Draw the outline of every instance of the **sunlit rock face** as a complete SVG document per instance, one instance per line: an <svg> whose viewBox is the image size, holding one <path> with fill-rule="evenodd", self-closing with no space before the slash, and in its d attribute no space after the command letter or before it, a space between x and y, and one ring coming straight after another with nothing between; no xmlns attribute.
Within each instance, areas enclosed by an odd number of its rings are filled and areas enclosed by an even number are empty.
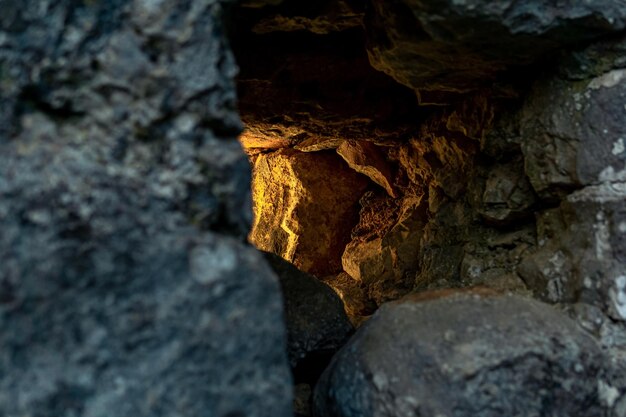
<svg viewBox="0 0 626 417"><path fill-rule="evenodd" d="M253 168L252 194L254 203L254 223L248 239L259 248L275 253L290 261L302 270L321 276L341 272L341 255L350 238L351 231L358 219L356 215L359 200L368 184L365 177L350 169L336 153L328 152L307 153L286 149L276 152L259 155L255 158Z"/></svg>

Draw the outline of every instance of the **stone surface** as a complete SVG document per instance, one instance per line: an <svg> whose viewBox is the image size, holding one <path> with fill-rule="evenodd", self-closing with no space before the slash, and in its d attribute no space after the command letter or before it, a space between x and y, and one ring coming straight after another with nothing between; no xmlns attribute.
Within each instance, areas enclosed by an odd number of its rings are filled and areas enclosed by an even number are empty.
<svg viewBox="0 0 626 417"><path fill-rule="evenodd" d="M138 241L127 236L104 240L84 254L88 242L75 246L70 239L55 244L45 229L31 232L15 243L19 258L9 258L10 269L4 269L0 308L0 323L3 329L0 360L0 409L4 415L76 415L97 417L183 415L245 416L291 415L291 381L285 353L286 336L282 326L283 310L275 276L256 251L226 237L210 234L199 236L194 232L144 237L134 230L142 239ZM46 246L56 246L56 250L46 252ZM36 255L27 256L26 250L36 251ZM37 237L43 246L32 244ZM68 252L80 257L72 259Z"/></svg>
<svg viewBox="0 0 626 417"><path fill-rule="evenodd" d="M511 223L532 215L532 208L536 201L536 197L524 170L522 157L515 160L509 161L490 167L490 171L486 180L484 192L482 196L482 206L479 210L481 215L490 223L499 225Z"/></svg>
<svg viewBox="0 0 626 417"><path fill-rule="evenodd" d="M587 54L579 53L576 65L563 65L563 72L577 72L582 79L572 79L561 75L538 83L525 106L521 127L522 147L525 157L527 173L534 188L544 199L562 197L576 188L606 182L626 181L626 138L624 98L626 91L626 70L621 68L618 60L615 67L604 67L601 61L597 66L589 67L595 51L593 47ZM622 40L610 44L616 50L625 49L626 41ZM619 52L613 52L616 61Z"/></svg>
<svg viewBox="0 0 626 417"><path fill-rule="evenodd" d="M626 49L626 42L623 37L600 43L579 51L563 61L556 75L538 83L524 108L521 129L526 170L532 185L543 200L558 202L557 207L537 213L537 231L539 248L520 264L519 274L540 298L554 302L583 302L597 307L615 320L624 321L623 281L626 245L624 238L626 226L622 227L626 197L626 151L622 146L626 116L624 101L626 82L623 71L623 53Z"/></svg>
<svg viewBox="0 0 626 417"><path fill-rule="evenodd" d="M344 272L337 275L330 276L323 278L324 282L330 286L339 296L344 304L344 308L350 320L354 326L360 325L362 321L376 310L377 306L375 302L369 298L367 286L355 280Z"/></svg>
<svg viewBox="0 0 626 417"><path fill-rule="evenodd" d="M316 388L314 402L316 415L333 417L344 416L387 416L444 415L459 417L516 415L521 416L549 415L556 416L603 416L606 410L598 388L598 378L605 369L604 357L597 343L565 315L540 302L516 296L497 296L469 292L441 294L419 301L409 299L384 305L335 357Z"/></svg>
<svg viewBox="0 0 626 417"><path fill-rule="evenodd" d="M393 181L391 167L385 156L385 152L381 150L377 146L369 142L345 141L337 147L337 152L348 164L354 170L367 176L374 182L384 188L390 197L396 197L396 193L393 186Z"/></svg>
<svg viewBox="0 0 626 417"><path fill-rule="evenodd" d="M281 286L284 300L288 339L288 354L292 368L297 368L299 364L308 357L329 355L341 348L353 331L353 328L346 315L342 301L339 297L330 287L314 277L299 270L293 265L273 253L265 253L265 257L278 276Z"/></svg>
<svg viewBox="0 0 626 417"><path fill-rule="evenodd" d="M626 7L618 1L586 1L572 0L557 6L550 0L534 0L525 2L476 0L461 1L451 0L408 0L391 2L376 0L366 18L365 25L368 35L368 52L373 66L395 78L399 82L420 91L427 102L429 92L433 102L444 102L451 96L483 88L511 67L528 64L550 51L566 45L574 45L604 34L621 30L626 26Z"/></svg>
<svg viewBox="0 0 626 417"><path fill-rule="evenodd" d="M365 284L368 288L368 296L379 304L390 299L395 299L407 292L411 286L409 277L418 267L421 240L423 227L425 222L425 208L423 199L407 197L402 202L393 222L382 225L377 224L375 217L372 223L368 222L368 210L375 207L363 207L361 214L361 221L355 230L353 240L347 245L342 257L342 263L344 271L357 281Z"/></svg>
<svg viewBox="0 0 626 417"><path fill-rule="evenodd" d="M302 270L316 275L323 276L341 271L341 255L350 238L350 232L357 222L356 207L368 184L367 178L351 170L339 156L330 152L307 153L291 150L283 150L269 154L259 155L255 161L252 188L254 204L255 219L249 238L260 249L277 254L291 262Z"/></svg>
<svg viewBox="0 0 626 417"><path fill-rule="evenodd" d="M626 213L626 188L621 184L608 184L599 186L587 187L568 196L559 208L546 211L539 215L538 224L539 249L524 260L517 271L539 298L554 302L568 302L581 301L598 306L616 320L626 321L624 267L626 263L624 237Z"/></svg>
<svg viewBox="0 0 626 417"><path fill-rule="evenodd" d="M227 45L221 19L226 2L207 0L159 1L4 1L0 1L0 155L0 326L0 414L4 416L205 416L290 416L292 397L280 292L276 278L254 249L242 244L252 219L249 191L250 166L235 137L242 128L235 109L234 60Z"/></svg>

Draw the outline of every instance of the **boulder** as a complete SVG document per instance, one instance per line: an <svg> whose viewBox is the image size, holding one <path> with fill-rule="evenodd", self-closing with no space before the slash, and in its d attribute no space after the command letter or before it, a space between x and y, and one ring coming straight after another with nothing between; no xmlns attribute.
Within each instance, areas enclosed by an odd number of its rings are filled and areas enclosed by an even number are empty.
<svg viewBox="0 0 626 417"><path fill-rule="evenodd" d="M525 105L521 122L522 148L525 158L526 172L535 191L545 199L561 198L575 189L604 182L626 181L626 114L624 108L623 97L626 92L626 71L617 59L626 52L626 39L603 44L608 56L603 57L607 61L611 49L614 62L595 61L598 45L576 55L578 61L563 63L560 75L538 82Z"/></svg>
<svg viewBox="0 0 626 417"><path fill-rule="evenodd" d="M161 416L292 416L291 387L280 289L276 277L256 251L242 243L252 220L249 164L236 138L242 126L235 109L234 60L226 41L221 20L224 1L203 0L21 1L1 0L0 37L0 231L0 416L156 417Z"/></svg>
<svg viewBox="0 0 626 417"><path fill-rule="evenodd" d="M328 417L409 416L499 417L504 416L605 416L598 388L599 377L604 370L603 354L594 339L583 331L567 316L540 302L516 296L499 296L487 291L457 293L445 291L413 299L409 298L382 306L335 357L317 385L314 396L315 415Z"/></svg>
<svg viewBox="0 0 626 417"><path fill-rule="evenodd" d="M333 152L306 153L290 149L285 149L268 154L261 154L256 157L252 185L255 219L249 239L259 249L277 254L296 265L299 269L320 276L341 272L341 255L350 238L350 232L357 222L358 202L369 183L367 178L350 169L346 163Z"/></svg>
<svg viewBox="0 0 626 417"><path fill-rule="evenodd" d="M3 415L119 417L184 415L189 416L291 416L291 377L285 352L286 336L283 325L283 310L276 278L257 251L230 238L213 234L198 235L194 233L150 236L137 240L118 235L104 242L73 245L71 240L59 239L31 224L29 234L12 242L16 245L1 276L3 285L0 291L0 324L3 330L0 360L0 409ZM9 250L2 244L1 257L6 261Z"/></svg>
<svg viewBox="0 0 626 417"><path fill-rule="evenodd" d="M353 239L346 247L342 257L343 270L357 282L364 285L368 290L368 296L379 304L392 299L396 299L408 292L411 284L408 277L417 270L423 229L426 217L425 199L414 196L407 196L392 203L374 197L368 194L361 202L360 222L353 232ZM398 203L398 210L392 216L376 213L376 209L387 204L391 206Z"/></svg>
<svg viewBox="0 0 626 417"><path fill-rule="evenodd" d="M353 331L353 328L344 310L343 303L337 294L326 284L314 277L299 270L293 265L273 253L264 253L265 257L278 276L283 293L288 340L288 346L287 351L292 368L295 369L307 359L328 357L343 346Z"/></svg>

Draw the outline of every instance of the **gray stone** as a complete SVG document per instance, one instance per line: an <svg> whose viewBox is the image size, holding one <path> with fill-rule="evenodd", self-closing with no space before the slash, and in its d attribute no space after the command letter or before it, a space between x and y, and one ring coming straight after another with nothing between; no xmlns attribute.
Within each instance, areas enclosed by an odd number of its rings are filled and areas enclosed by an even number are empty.
<svg viewBox="0 0 626 417"><path fill-rule="evenodd" d="M354 330L345 312L342 301L332 288L316 278L299 270L294 266L273 253L265 253L265 257L279 277L284 299L288 341L288 354L292 368L297 368L302 361L315 356L328 356L343 346Z"/></svg>
<svg viewBox="0 0 626 417"><path fill-rule="evenodd" d="M538 214L538 247L535 252L523 260L517 271L538 298L553 302L574 302L581 301L599 307L608 315L619 321L626 321L626 278L624 278L624 266L626 262L626 244L624 237L626 226L626 187L620 183L608 184L586 187L568 196L557 209L547 210Z"/></svg>
<svg viewBox="0 0 626 417"><path fill-rule="evenodd" d="M495 165L490 170L486 180L485 187L482 197L482 205L478 210L487 222L498 225L507 224L525 217L529 217L532 213L532 207L536 200L532 187L524 172L522 158Z"/></svg>
<svg viewBox="0 0 626 417"><path fill-rule="evenodd" d="M280 292L275 276L257 252L241 243L251 223L249 162L235 138L242 127L235 109L234 75L237 69L225 39L220 15L226 2L211 0L22 1L0 0L0 103L0 230L0 409L2 416L235 416L291 416L291 388Z"/></svg>
<svg viewBox="0 0 626 417"><path fill-rule="evenodd" d="M316 388L314 402L316 415L332 417L405 416L539 416L605 416L605 406L598 389L598 378L605 369L603 354L596 342L565 315L540 302L516 296L482 296L469 292L418 301L410 298L385 305L368 321L335 357Z"/></svg>
<svg viewBox="0 0 626 417"><path fill-rule="evenodd" d="M527 174L538 195L548 199L560 198L577 188L604 182L626 181L626 109L623 104L626 91L626 69L599 64L597 68L590 69L588 61L582 61L584 53L580 51L576 65L563 65L562 72L588 73L581 79L571 79L559 76L539 82L525 105L521 126L522 142ZM626 48L626 40L609 43L615 49ZM587 59L593 59L596 48L591 48L587 53ZM613 55L612 65L619 65L617 55Z"/></svg>
<svg viewBox="0 0 626 417"><path fill-rule="evenodd" d="M282 326L283 315L278 286L274 275L257 252L232 239L212 234L198 235L190 231L187 235L183 233L147 238L138 242L118 237L119 250L112 249L113 240L89 249L86 245L74 247L70 241L46 240L46 233L32 233L16 245L17 252L27 248L40 253L21 263L9 263L13 268L4 269L0 308L0 324L3 329L0 360L0 409L3 415L119 417L142 416L268 416L291 416L291 382L285 352L286 335ZM23 241L38 236L43 246L30 245ZM46 251L46 245L57 246L54 252ZM66 252L77 251L75 260ZM132 250L123 245L133 242Z"/></svg>

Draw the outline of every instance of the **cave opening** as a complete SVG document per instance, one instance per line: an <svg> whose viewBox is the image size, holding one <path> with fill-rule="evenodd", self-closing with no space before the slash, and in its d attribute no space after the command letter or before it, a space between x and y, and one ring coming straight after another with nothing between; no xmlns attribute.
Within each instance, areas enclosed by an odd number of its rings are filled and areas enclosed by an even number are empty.
<svg viewBox="0 0 626 417"><path fill-rule="evenodd" d="M249 240L259 249L276 254L327 283L340 295L351 318L356 322L372 313L380 303L396 298L412 289L416 271L422 227L427 221L428 182L424 175L406 171L401 164L408 162L410 139L418 136L421 122L427 118L430 109L420 108L414 92L371 66L367 55L365 34L356 17L350 25L320 29L323 33L281 27L281 21L272 22L265 10L241 8L237 25L239 29L234 44L240 69L238 83L240 110L245 127L240 139L253 167L252 193L255 217Z"/></svg>
<svg viewBox="0 0 626 417"><path fill-rule="evenodd" d="M245 2L235 12L233 45L240 71L238 78L239 109L245 128L239 139L249 158L253 171L252 190L254 221L248 240L258 249L275 254L328 284L339 294L352 321L358 325L383 304L412 292L433 289L482 286L524 292L527 286L512 270L535 237L530 209L536 201L527 179L515 143L495 149L486 133L494 121L494 103L515 108L519 99L519 69L510 70L489 83L467 81L483 75L480 65L473 74L464 62L445 80L441 74L421 74L432 81L432 88L411 88L403 72L406 68L388 68L388 62L378 56L381 43L391 42L370 12L359 2L330 1L304 6L289 1L274 5ZM484 258L496 254L497 260L485 265Z"/></svg>

